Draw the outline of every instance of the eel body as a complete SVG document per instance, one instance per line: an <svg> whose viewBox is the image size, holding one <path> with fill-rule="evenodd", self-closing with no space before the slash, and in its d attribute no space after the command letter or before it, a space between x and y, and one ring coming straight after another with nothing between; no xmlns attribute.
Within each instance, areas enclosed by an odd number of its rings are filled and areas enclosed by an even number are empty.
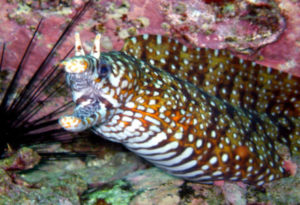
<svg viewBox="0 0 300 205"><path fill-rule="evenodd" d="M61 126L68 130L77 132L90 128L97 134L109 140L120 143L133 152L174 176L197 182L208 183L219 180L241 181L259 186L265 183L289 175L283 167L283 160L278 153L278 142L286 144L290 149L292 153L299 153L300 143L300 111L299 78L254 63L237 58L225 50L215 50L203 48L189 48L175 40L163 36L143 35L128 39L122 51L118 52L114 51L100 54L100 36L96 37L94 48L90 55L84 54L78 34L76 38L75 56L62 62L62 65L66 71L66 80L71 89L73 99L77 106L72 115L62 116L59 122Z"/></svg>

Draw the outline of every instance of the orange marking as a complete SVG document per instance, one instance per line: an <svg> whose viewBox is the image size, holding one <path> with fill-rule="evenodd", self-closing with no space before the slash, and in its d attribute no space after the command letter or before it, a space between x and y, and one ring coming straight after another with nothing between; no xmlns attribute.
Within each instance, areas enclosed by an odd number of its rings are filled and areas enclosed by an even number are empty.
<svg viewBox="0 0 300 205"><path fill-rule="evenodd" d="M64 122L63 125L65 128L70 128L71 126L72 125L68 122Z"/></svg>
<svg viewBox="0 0 300 205"><path fill-rule="evenodd" d="M81 120L76 118L68 117L64 117L61 122L63 127L67 128L76 127L80 124Z"/></svg>
<svg viewBox="0 0 300 205"><path fill-rule="evenodd" d="M93 80L97 83L98 83L102 80L99 78L97 78Z"/></svg>
<svg viewBox="0 0 300 205"><path fill-rule="evenodd" d="M237 154L242 158L247 158L245 157L249 156L250 152L247 146L239 146L235 149L236 153Z"/></svg>
<svg viewBox="0 0 300 205"><path fill-rule="evenodd" d="M85 66L83 67L86 68L88 67L88 65L87 61L83 60L85 61L81 61L81 65Z"/></svg>

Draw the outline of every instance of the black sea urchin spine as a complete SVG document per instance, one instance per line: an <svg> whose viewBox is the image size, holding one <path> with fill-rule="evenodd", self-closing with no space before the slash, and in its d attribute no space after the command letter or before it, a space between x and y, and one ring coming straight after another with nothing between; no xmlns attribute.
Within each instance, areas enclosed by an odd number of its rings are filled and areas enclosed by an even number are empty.
<svg viewBox="0 0 300 205"><path fill-rule="evenodd" d="M71 29L84 13L90 5L92 1L88 1L72 19L60 36L48 54L32 75L25 85L21 85L22 73L35 41L36 41L36 36L42 24L43 20L41 19L35 30L33 35L25 50L23 55L11 79L3 92L2 99L0 102L0 156L5 153L5 148L9 145L15 149L23 145L57 140L69 135L66 131L57 126L57 118L58 114L68 109L71 104L71 101L58 106L58 107L50 112L46 112L45 109L49 103L55 100L55 96L59 91L64 89L64 86L60 79L64 76L62 71L58 69L58 66L51 66L49 65L55 54ZM0 72L4 72L3 67L5 60L5 44L3 42L0 65ZM73 49L71 49L62 59L66 58ZM2 78L1 87L4 87L4 81Z"/></svg>

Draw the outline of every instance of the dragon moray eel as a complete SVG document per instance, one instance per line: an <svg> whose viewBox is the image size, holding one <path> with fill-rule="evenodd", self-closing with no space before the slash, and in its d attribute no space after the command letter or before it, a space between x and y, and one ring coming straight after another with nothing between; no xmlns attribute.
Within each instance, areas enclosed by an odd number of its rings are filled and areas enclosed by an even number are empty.
<svg viewBox="0 0 300 205"><path fill-rule="evenodd" d="M286 144L293 153L299 153L300 113L299 78L235 57L226 50L215 50L204 48L189 48L175 40L163 36L145 35L129 38L125 44L122 52L114 51L100 54L100 35L96 36L94 47L90 55L85 55L80 41L79 34L75 34L75 56L67 59L61 63L66 72L66 80L72 92L73 100L77 105L72 115L62 116L59 121L60 125L67 130L77 132L90 128L97 134L111 141L121 143L133 152L171 174L188 180L203 183L211 183L216 180L242 181L249 184L260 186L267 182L287 176L288 172L284 168L284 162L278 153L278 142Z"/></svg>

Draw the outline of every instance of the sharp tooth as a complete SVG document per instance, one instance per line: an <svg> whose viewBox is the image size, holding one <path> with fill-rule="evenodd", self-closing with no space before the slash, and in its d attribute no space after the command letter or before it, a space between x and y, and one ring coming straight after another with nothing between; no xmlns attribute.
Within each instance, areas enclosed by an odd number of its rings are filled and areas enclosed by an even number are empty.
<svg viewBox="0 0 300 205"><path fill-rule="evenodd" d="M87 100L81 102L80 105L81 106L85 106L90 104L91 103L91 99L87 99Z"/></svg>

